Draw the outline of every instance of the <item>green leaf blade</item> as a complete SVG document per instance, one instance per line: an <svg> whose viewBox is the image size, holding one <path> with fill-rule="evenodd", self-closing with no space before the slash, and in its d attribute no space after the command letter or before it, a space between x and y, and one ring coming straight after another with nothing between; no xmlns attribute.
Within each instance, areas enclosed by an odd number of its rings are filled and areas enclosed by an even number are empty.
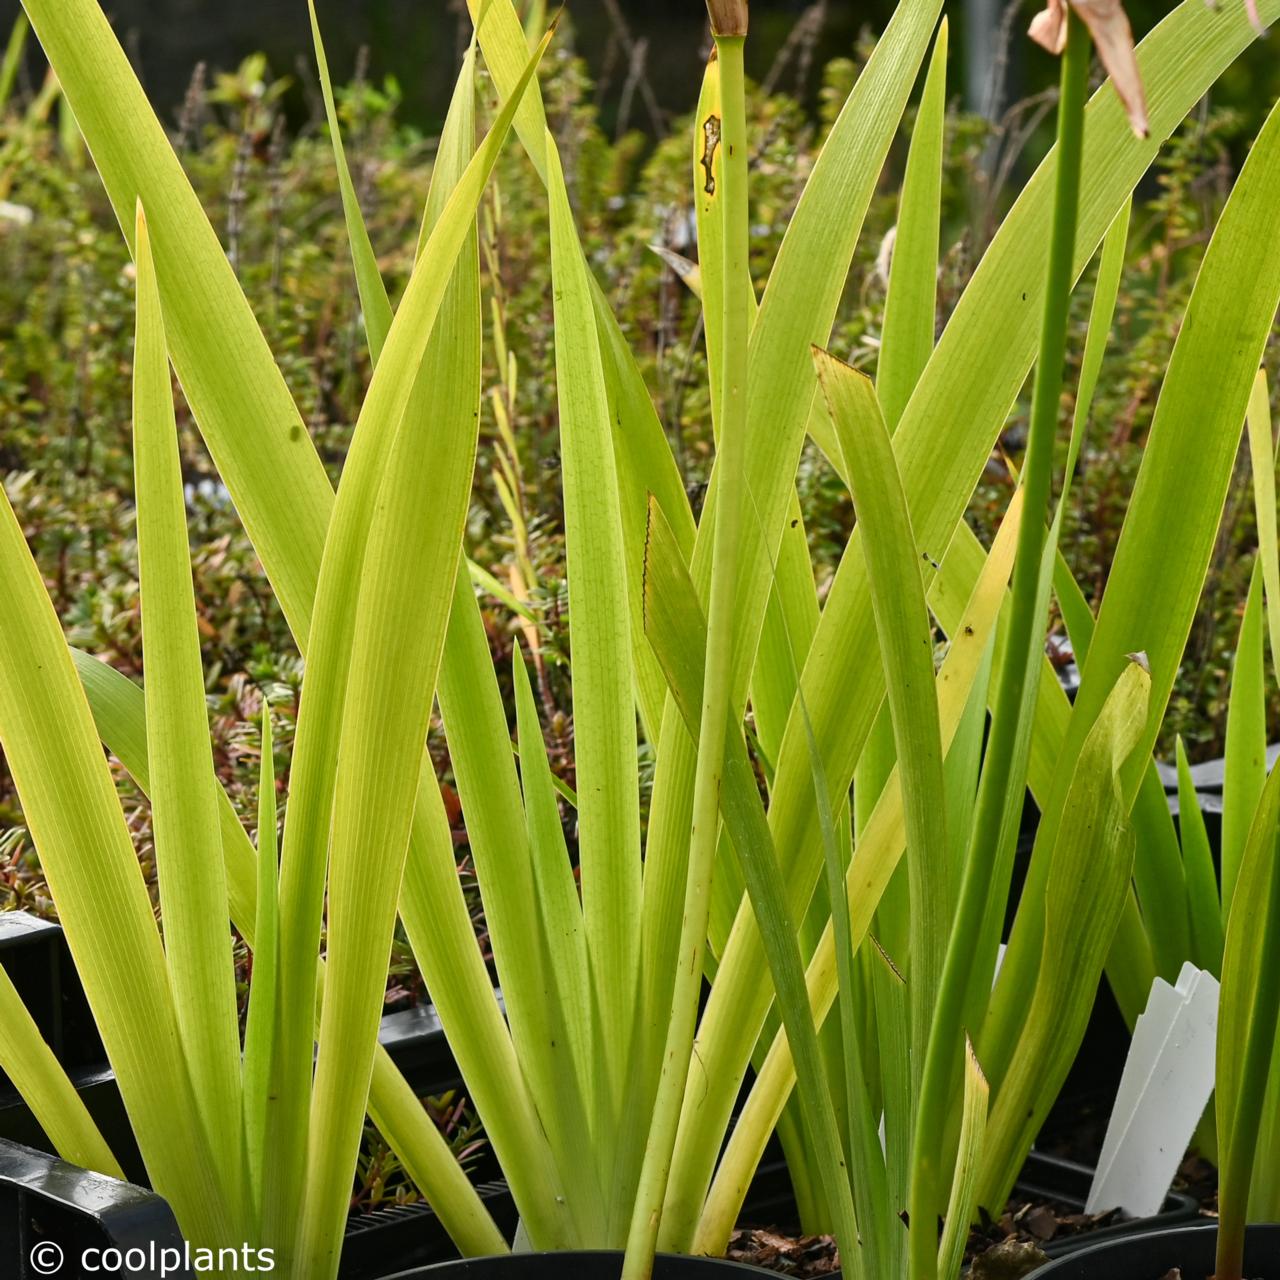
<svg viewBox="0 0 1280 1280"><path fill-rule="evenodd" d="M139 203L135 244L137 256L137 326L134 363L134 439L141 615L150 757L156 762L152 779L152 810L165 948L179 1026L201 1117L213 1148L217 1173L231 1204L239 1197L242 1175L240 1041L225 881L213 777L213 763L192 580L177 433L164 328L146 221Z"/></svg>
<svg viewBox="0 0 1280 1280"><path fill-rule="evenodd" d="M346 158L328 64L314 1L307 0L315 54L325 112L335 158L340 194L369 349L376 365L392 323L392 311Z"/></svg>
<svg viewBox="0 0 1280 1280"><path fill-rule="evenodd" d="M270 1126L269 1113L273 1104L273 1077L277 1069L275 1050L277 1019L279 906L278 901L278 854L276 792L270 706L263 697L259 796L256 887L257 895L251 987L245 1033L243 1076L244 1129L249 1186L255 1227L261 1231L264 1199L272 1194L265 1186L267 1165L265 1147Z"/></svg>
<svg viewBox="0 0 1280 1280"><path fill-rule="evenodd" d="M1123 910L1132 873L1134 845L1120 773L1141 742L1147 720L1151 678L1142 661L1134 659L1116 683L1074 767L1068 793L1066 818L1059 829L1047 885L1040 973L1015 1052L994 1099L977 1202L988 1209L1004 1204L1035 1136L1075 1056L1093 1006L1096 988Z"/></svg>
<svg viewBox="0 0 1280 1280"><path fill-rule="evenodd" d="M470 1256L502 1253L507 1245L436 1126L381 1045L376 1051L369 1100L369 1113L416 1184L421 1187L456 1245ZM405 890L405 920L412 939L448 931L461 915L468 950L455 946L445 954L474 956L482 994L494 1012L494 1021L502 1025L465 908L438 786L432 777L429 791L420 791L415 814L414 846L419 856L411 862ZM71 654L103 745L117 757L145 795L150 789L144 694L127 676L74 648ZM229 799L218 785L222 838L233 921L250 948L257 942L257 860L255 851ZM458 1016L455 1001L469 1010L486 1007L479 999L468 1002L464 977L432 967L427 976L439 1008L447 1007L451 1024L466 1027L482 1045L480 1061L503 1062L501 1036L484 1037L480 1018ZM428 818L432 795L447 857L433 860L446 866L446 875L424 885L417 868L431 865L422 834L433 825ZM500 1075L507 1082L518 1082L518 1070L512 1061ZM498 1148L500 1125L489 1123L490 1135ZM451 891L459 908L451 912L443 907ZM519 1097L521 1091L509 1083L503 1096ZM484 1073L468 1071L468 1077L483 1081ZM527 1140L521 1149L532 1150L535 1144Z"/></svg>
<svg viewBox="0 0 1280 1280"><path fill-rule="evenodd" d="M636 722L631 683L631 642L621 515L600 352L585 261L574 227L557 150L549 138L546 143L555 301L556 363L564 489L571 642L574 649L574 712L577 755L582 894L586 939L605 1055L603 1087L613 1116L622 1117L639 971L639 947L634 925L640 914L640 826L637 783Z"/></svg>
<svg viewBox="0 0 1280 1280"><path fill-rule="evenodd" d="M59 624L9 501L0 492L0 571L8 588L0 648L0 742L69 945L154 1185L170 1200L190 1239L214 1243L234 1232L233 1219L213 1167L212 1152L197 1114L155 918L113 783Z"/></svg>
<svg viewBox="0 0 1280 1280"><path fill-rule="evenodd" d="M125 1175L74 1085L44 1039L5 968L0 965L0 1067L24 1101L62 1159L109 1177L123 1180Z"/></svg>
<svg viewBox="0 0 1280 1280"><path fill-rule="evenodd" d="M1126 790L1138 791L1190 630L1217 533L1259 360L1280 302L1280 228L1267 211L1280 196L1280 110L1273 110L1254 143L1205 254L1169 364L1089 650L1082 683L1060 751L1062 760L1074 760L1130 650L1138 648L1149 656L1153 687L1143 749L1135 754L1125 774ZM1018 1030L1038 965L1042 927L1035 908L1048 866L1034 858L1021 910L1001 972L998 995L1000 1031L989 1028L981 1042L985 1065L993 1080ZM1051 846L1069 770L1062 768L1041 807L1047 847ZM1165 35L1197 21L1201 14L1179 9L1143 43L1163 48ZM1162 910L1163 892L1180 885L1182 869L1175 861L1167 878L1150 881L1155 900L1139 904L1144 912ZM1212 23L1204 38L1229 34L1230 27ZM1180 893L1168 909L1186 917ZM1189 473L1198 477L1194 488L1185 483ZM1152 65L1153 78L1169 72Z"/></svg>
<svg viewBox="0 0 1280 1280"><path fill-rule="evenodd" d="M1262 563L1258 560L1252 573L1234 659L1226 720L1222 826L1222 897L1225 914L1230 912L1240 865L1267 774L1267 742Z"/></svg>
<svg viewBox="0 0 1280 1280"><path fill-rule="evenodd" d="M1188 903L1193 948L1192 957L1198 965L1220 978L1224 943L1224 924L1218 877L1199 799L1196 793L1181 736L1176 741L1176 759L1178 775L1179 825L1186 876Z"/></svg>
<svg viewBox="0 0 1280 1280"><path fill-rule="evenodd" d="M850 471L876 625L885 672L905 814L911 904L910 919L912 1062L917 1073L923 1066L950 930L950 857L945 824L946 809L942 743L934 675L932 634L920 567L921 562L890 437L871 381L824 353L814 352L818 374Z"/></svg>
<svg viewBox="0 0 1280 1280"><path fill-rule="evenodd" d="M474 220L476 208L507 135L517 102L509 99L460 177L418 258L360 412L330 524L307 639L307 675L300 706L283 843L280 881L282 1013L280 1048L283 1098L271 1156L282 1163L275 1183L292 1191L275 1205L269 1234L285 1257L298 1215L291 1201L301 1189L306 1168L306 1102L311 1071L315 967L324 897L324 874L349 679L356 635L364 628L367 644L375 643L357 606L365 571L369 531L395 490L380 491L384 477L398 480L389 460L406 424L425 456L442 459L435 489L424 492L457 502L455 486L470 486L478 412L478 359L456 364L453 360L479 348L479 302L454 331L455 264L466 263L458 290L478 291ZM445 592L436 602L445 617L453 583L452 571L442 580L438 572L458 550L443 543L442 559L423 581ZM526 66L522 86L527 85L546 46L546 40ZM440 532L455 518L447 503L442 509ZM420 467L413 454L406 454L402 465ZM384 575L381 589L392 592L395 583Z"/></svg>
<svg viewBox="0 0 1280 1280"><path fill-rule="evenodd" d="M935 339L942 175L946 117L946 65L948 45L948 22L944 16L936 36L905 168L893 245L876 382L878 395L890 430L895 427L933 350Z"/></svg>

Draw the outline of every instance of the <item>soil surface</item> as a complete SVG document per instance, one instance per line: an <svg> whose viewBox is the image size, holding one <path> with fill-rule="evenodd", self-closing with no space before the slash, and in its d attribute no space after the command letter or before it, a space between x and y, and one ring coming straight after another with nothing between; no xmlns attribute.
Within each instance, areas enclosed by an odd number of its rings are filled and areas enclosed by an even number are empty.
<svg viewBox="0 0 1280 1280"><path fill-rule="evenodd" d="M1117 1211L1088 1215L1065 1205L1014 1196L998 1220L986 1219L972 1230L966 1250L967 1280L1020 1280L1049 1260L1042 1250L1049 1242L1094 1231L1117 1222ZM735 1231L726 1254L730 1260L743 1262L803 1280L833 1275L839 1268L838 1251L831 1235L792 1235L770 1228L746 1228ZM1217 1175L1214 1166L1197 1157L1188 1157L1181 1167L1174 1187L1198 1200L1203 1216L1216 1217ZM1153 1280L1201 1280L1205 1278L1183 1275L1176 1270Z"/></svg>
<svg viewBox="0 0 1280 1280"><path fill-rule="evenodd" d="M971 1280L1017 1280L1048 1260L1041 1247L1050 1241L1095 1230L1116 1221L1116 1212L1094 1215L1081 1214L1064 1206L1014 1198L998 1220L986 1220L971 1232L965 1258ZM784 1275L803 1278L829 1276L839 1268L839 1258L833 1238L829 1236L791 1236L772 1229L740 1229L733 1234L726 1257L772 1270Z"/></svg>
<svg viewBox="0 0 1280 1280"><path fill-rule="evenodd" d="M1114 1224L1119 1218L1119 1211L1113 1210L1096 1214L1086 1214L1063 1204L1014 1197L998 1220L992 1220L983 1213L983 1220L972 1229L966 1251L966 1261L971 1263L989 1251L1000 1250L1012 1254L1011 1244L1027 1246L1037 1250L1054 1241L1085 1234Z"/></svg>
<svg viewBox="0 0 1280 1280"><path fill-rule="evenodd" d="M1201 1216L1217 1218L1218 1172L1214 1165L1198 1156L1190 1155L1183 1162L1174 1183L1174 1190L1190 1195L1200 1206Z"/></svg>
<svg viewBox="0 0 1280 1280"><path fill-rule="evenodd" d="M782 1275L805 1278L830 1276L839 1270L838 1253L833 1236L825 1235L791 1237L768 1229L749 1228L736 1230L731 1237L726 1256L729 1260L745 1263L775 1271Z"/></svg>

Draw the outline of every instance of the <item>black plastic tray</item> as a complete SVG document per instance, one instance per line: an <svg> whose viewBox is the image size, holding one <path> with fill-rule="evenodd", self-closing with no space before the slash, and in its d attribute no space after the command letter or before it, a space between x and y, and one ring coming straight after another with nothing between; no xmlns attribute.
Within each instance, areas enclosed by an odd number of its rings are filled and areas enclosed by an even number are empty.
<svg viewBox="0 0 1280 1280"><path fill-rule="evenodd" d="M146 1257L159 1259L163 1250L177 1250L176 1257L182 1257L183 1240L168 1202L151 1191L85 1170L47 1154L9 1142L0 1142L0 1274L14 1280L33 1280L53 1274L81 1277L80 1258L86 1249L141 1250ZM160 1275L157 1265L127 1271L100 1269L93 1274L107 1280L149 1280ZM169 1277L186 1274L169 1270Z"/></svg>
<svg viewBox="0 0 1280 1280"><path fill-rule="evenodd" d="M32 1280L47 1273L54 1245L65 1259L57 1274L80 1276L75 1263L85 1249L143 1250L148 1260L141 1268L131 1265L127 1273L105 1270L94 1273L108 1280L150 1280L160 1277L161 1250L182 1250L182 1237L170 1207L162 1197L147 1188L93 1173L50 1154L0 1139L0 1275L6 1280ZM350 1220L344 1240L339 1271L340 1280L381 1280L391 1271L457 1259L456 1249L433 1211L425 1203L385 1208ZM516 1210L505 1183L488 1183L477 1189L502 1232L510 1239L516 1228ZM167 1261L163 1269L168 1278L182 1275Z"/></svg>
<svg viewBox="0 0 1280 1280"><path fill-rule="evenodd" d="M0 914L0 959L130 1178L145 1184L145 1173L117 1087L59 926L18 912ZM374 1280L385 1275L388 1264L402 1269L455 1258L452 1242L432 1210L425 1204L390 1207L352 1218L342 1254L341 1280ZM443 1093L463 1083L434 1007L426 1005L383 1018L379 1039L418 1094ZM739 1219L745 1224L798 1232L799 1226L790 1175L774 1144L753 1179ZM1033 1151L1017 1184L1016 1192L1082 1212L1093 1172L1088 1166ZM1058 1257L1115 1236L1176 1225L1194 1218L1198 1207L1192 1198L1172 1193L1158 1217L1119 1223L1087 1234L1048 1242L1044 1251ZM10 1143L49 1153L48 1141L34 1117L5 1077L0 1074L0 1151ZM500 1229L511 1239L517 1218L514 1202L495 1165L482 1171L481 1195ZM128 1202L137 1204L136 1195L152 1196L173 1220L166 1203L140 1186L113 1184L128 1188ZM8 1255L8 1242L0 1234L0 1268ZM1114 1062L1114 1054L1089 1054L1088 1060Z"/></svg>
<svg viewBox="0 0 1280 1280"><path fill-rule="evenodd" d="M458 1259L457 1249L432 1208L423 1201L407 1205L392 1206L353 1217L349 1220L342 1248L338 1280L384 1280L390 1267L410 1269ZM477 1191L499 1229L507 1240L514 1239L518 1218L513 1198L506 1183L499 1180L478 1185Z"/></svg>
<svg viewBox="0 0 1280 1280"><path fill-rule="evenodd" d="M146 1225L133 1234L113 1234L124 1224L152 1222L159 1234L176 1230L168 1203L146 1188L146 1173L123 1103L59 925L21 912L0 913L0 960L123 1168L129 1183L105 1179L58 1160L41 1126L7 1078L0 1072L0 1167L8 1170L7 1182L0 1174L0 1280L27 1276L31 1247L41 1239L34 1224L51 1220L57 1228L53 1238L70 1250L84 1232L88 1243L128 1247L132 1240L148 1238ZM449 1236L429 1206L419 1203L382 1209L350 1219L340 1267L340 1280L378 1280L389 1271L457 1258ZM383 1017L379 1038L412 1087L421 1096L444 1093L462 1084L457 1065L433 1007L423 1006ZM497 1225L510 1239L518 1218L512 1198L493 1161L480 1164L478 1189ZM60 1205L55 1214L40 1190L47 1185L59 1187ZM82 1205L98 1206L102 1212L73 1227L73 1221Z"/></svg>

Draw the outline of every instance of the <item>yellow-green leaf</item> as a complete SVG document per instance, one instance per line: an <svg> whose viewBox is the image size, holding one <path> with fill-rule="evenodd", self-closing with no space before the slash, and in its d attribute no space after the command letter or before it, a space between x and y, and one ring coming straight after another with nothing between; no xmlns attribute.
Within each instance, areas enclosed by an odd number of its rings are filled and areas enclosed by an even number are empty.
<svg viewBox="0 0 1280 1280"><path fill-rule="evenodd" d="M137 319L134 358L133 423L141 620L150 758L156 762L152 772L152 816L165 950L180 1032L200 1115L214 1151L215 1167L229 1205L243 1213L240 1039L226 889L213 778L213 761L192 578L182 477L165 335L145 216L139 203L135 239L137 262Z"/></svg>

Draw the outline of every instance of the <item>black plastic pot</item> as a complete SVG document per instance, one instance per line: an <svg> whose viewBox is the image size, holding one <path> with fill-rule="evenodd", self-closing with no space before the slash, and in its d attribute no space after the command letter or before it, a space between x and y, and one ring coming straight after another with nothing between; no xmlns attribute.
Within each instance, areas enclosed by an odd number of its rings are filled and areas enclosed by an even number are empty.
<svg viewBox="0 0 1280 1280"><path fill-rule="evenodd" d="M90 1067L101 1063L106 1056L60 926L22 911L0 913L0 961L46 1040L65 1068ZM11 1087L6 1076L0 1073L0 1091Z"/></svg>
<svg viewBox="0 0 1280 1280"><path fill-rule="evenodd" d="M379 1041L414 1090L424 1096L446 1092L463 1086L461 1073L435 1008L432 1004L421 1004L410 1009L385 1015L380 1022ZM500 1007L505 1008L500 987L493 991Z"/></svg>
<svg viewBox="0 0 1280 1280"><path fill-rule="evenodd" d="M398 1273L387 1280L508 1280L616 1280L621 1274L624 1254L605 1250L569 1253L530 1253L461 1260ZM733 1280L737 1277L772 1276L776 1279L777 1274L744 1264L724 1260L673 1255L657 1255L652 1280Z"/></svg>
<svg viewBox="0 0 1280 1280"><path fill-rule="evenodd" d="M1161 1280L1174 1268L1180 1269L1184 1280L1205 1280L1214 1272L1217 1224L1207 1224L1132 1236L1099 1244L1056 1260L1034 1272L1032 1280ZM1251 1280L1280 1280L1280 1224L1249 1227L1246 1240L1245 1273Z"/></svg>
<svg viewBox="0 0 1280 1280"><path fill-rule="evenodd" d="M1223 790L1225 778L1225 758L1216 758L1190 766L1189 773L1192 784L1198 796L1212 850L1216 861L1220 855ZM1161 777L1173 811L1177 815L1178 776L1176 766L1157 761L1157 769ZM1273 743L1266 748L1266 765L1269 770L1280 757L1280 743Z"/></svg>

